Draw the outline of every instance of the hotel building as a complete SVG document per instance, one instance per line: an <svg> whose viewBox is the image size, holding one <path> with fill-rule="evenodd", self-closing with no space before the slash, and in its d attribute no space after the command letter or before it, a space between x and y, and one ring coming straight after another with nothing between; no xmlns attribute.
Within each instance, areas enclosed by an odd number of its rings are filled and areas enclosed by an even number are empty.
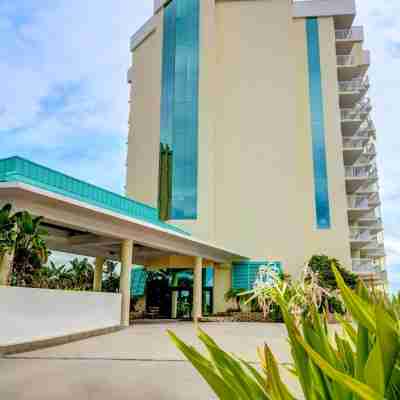
<svg viewBox="0 0 400 400"><path fill-rule="evenodd" d="M104 260L120 261L121 326L129 325L131 296L141 299L135 308L144 307L148 314L169 318L199 318L203 315L226 311L231 305L223 298L230 289L252 289L260 267L265 265L296 276L313 254L324 254L336 258L371 284L386 283L385 257L376 156L376 132L370 115L371 105L368 95L370 54L363 47L363 27L353 26L356 11L355 0L172 0L154 2L154 14L131 39L132 64L128 72L130 101L126 196L119 195L18 157L0 160L0 206L11 203L15 210L25 210L44 217L43 223L49 234L45 241L51 250L96 257L93 291L101 291ZM12 259L12 254L0 262L0 285L7 285Z"/></svg>
<svg viewBox="0 0 400 400"><path fill-rule="evenodd" d="M352 25L356 14L355 0L315 0L303 1L281 0L159 0L154 2L154 15L131 38L132 65L128 72L128 80L131 85L126 195L159 209L160 218L180 227L194 236L231 249L252 261L232 268L232 283L238 287L245 270L269 261L279 262L285 272L296 275L313 254L326 254L336 258L369 281L385 281L384 249L376 155L376 132L370 115L372 102L368 98L370 54L364 47L364 27Z"/></svg>

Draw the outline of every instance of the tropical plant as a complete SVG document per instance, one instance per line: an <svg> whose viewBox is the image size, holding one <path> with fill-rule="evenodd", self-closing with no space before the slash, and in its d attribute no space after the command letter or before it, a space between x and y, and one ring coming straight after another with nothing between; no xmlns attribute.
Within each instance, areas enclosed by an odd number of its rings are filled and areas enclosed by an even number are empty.
<svg viewBox="0 0 400 400"><path fill-rule="evenodd" d="M244 299L242 298L243 294L247 292L246 289L241 288L237 289L231 288L225 293L224 298L226 302L233 301L235 302L237 311L241 311L241 303Z"/></svg>
<svg viewBox="0 0 400 400"><path fill-rule="evenodd" d="M106 292L118 292L119 288L119 276L116 271L118 264L118 263L108 260L105 264L104 278L102 284L102 290Z"/></svg>
<svg viewBox="0 0 400 400"><path fill-rule="evenodd" d="M47 262L49 253L44 238L48 234L42 227L42 217L33 217L26 211L18 212L12 215L12 206L9 203L0 210L0 259L11 263L11 271L6 271L10 278L5 276L2 280L6 281L11 280L11 284L21 286L27 286L31 284L35 270L39 269L43 264ZM8 260L4 259L8 256Z"/></svg>
<svg viewBox="0 0 400 400"><path fill-rule="evenodd" d="M325 314L320 314L316 306L312 303L310 314L301 318L299 327L289 309L287 303L279 291L275 292L275 299L281 308L288 333L293 361L290 370L299 381L303 397L307 400L392 400L400 399L400 332L397 305L384 294L377 292L369 292L361 282L356 292L346 285L339 270L333 265L332 270L346 306L355 321L354 325L339 317L343 331L330 335ZM207 382L221 400L230 399L252 400L256 399L289 400L296 399L281 378L278 364L267 344L258 350L262 368L261 372L245 361L225 352L209 337L200 329L198 336L207 349L209 357L205 357L193 347L187 345L172 332L168 332L173 341Z"/></svg>
<svg viewBox="0 0 400 400"><path fill-rule="evenodd" d="M7 284L9 277L9 270L8 265L14 254L15 249L15 245L18 233L16 219L15 215L11 213L13 207L9 204L5 204L0 211L0 267L1 277L0 284Z"/></svg>
<svg viewBox="0 0 400 400"><path fill-rule="evenodd" d="M70 271L72 278L73 284L73 288L77 290L90 290L93 288L94 272L94 268L92 264L90 264L87 258L82 259L76 258L70 262Z"/></svg>
<svg viewBox="0 0 400 400"><path fill-rule="evenodd" d="M327 289L331 291L337 290L338 287L332 267L333 265L338 270L345 282L350 288L355 289L357 285L358 281L358 276L342 266L338 260L334 258L331 258L326 255L315 255L308 261L308 266L313 272L318 274L319 278L319 283L322 287Z"/></svg>

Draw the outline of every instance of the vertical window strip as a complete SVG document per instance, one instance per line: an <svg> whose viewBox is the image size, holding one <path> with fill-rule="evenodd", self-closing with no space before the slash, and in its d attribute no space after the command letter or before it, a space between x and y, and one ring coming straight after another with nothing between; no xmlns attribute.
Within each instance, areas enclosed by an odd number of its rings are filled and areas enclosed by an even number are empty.
<svg viewBox="0 0 400 400"><path fill-rule="evenodd" d="M199 65L199 0L173 0L164 9L163 64L160 143L170 146L173 155L170 164L172 168L171 178L172 184L170 207L170 219L197 219L197 185L198 163L198 87Z"/></svg>
<svg viewBox="0 0 400 400"><path fill-rule="evenodd" d="M327 170L324 113L322 86L319 31L318 18L307 18L306 24L308 55L309 88L311 119L312 146L313 158L314 180L316 219L318 229L330 229L331 225L329 196Z"/></svg>

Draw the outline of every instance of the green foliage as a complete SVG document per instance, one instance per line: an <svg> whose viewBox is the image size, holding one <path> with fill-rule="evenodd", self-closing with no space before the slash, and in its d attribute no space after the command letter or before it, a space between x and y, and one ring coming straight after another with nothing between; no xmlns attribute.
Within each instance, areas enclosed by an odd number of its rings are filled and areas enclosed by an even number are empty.
<svg viewBox="0 0 400 400"><path fill-rule="evenodd" d="M12 259L11 271L9 279L13 285L22 286L30 286L35 272L42 267L42 265L48 261L48 257L50 253L46 245L45 238L47 233L41 226L43 217L34 217L26 211L18 212L13 214L11 205L7 203L0 211L0 260L6 254L13 256Z"/></svg>
<svg viewBox="0 0 400 400"><path fill-rule="evenodd" d="M314 303L310 304L310 313L298 321L291 313L282 291L275 290L275 299L282 311L289 338L293 362L290 368L299 382L304 400L394 400L400 398L400 332L398 316L399 306L399 299L389 300L386 294L374 291L370 292L360 282L355 292L346 284L339 269L332 265L332 271L346 307L354 319L354 325L339 317L343 332L332 335L328 328L326 315L319 313ZM260 400L265 399L279 400L296 399L281 379L278 364L268 346L259 349L262 371L260 372L244 361L223 351L214 341L200 330L198 335L208 352L208 357L204 356L193 347L187 345L171 332L169 334L173 341L207 382L220 399Z"/></svg>
<svg viewBox="0 0 400 400"><path fill-rule="evenodd" d="M12 208L11 204L6 204L0 211L0 260L5 253L12 254L15 248L15 244L18 234L18 227L16 221L16 216L11 214Z"/></svg>
<svg viewBox="0 0 400 400"><path fill-rule="evenodd" d="M225 301L229 302L230 301L235 301L237 310L240 311L241 309L241 301L243 301L244 300L243 295L247 292L246 289L240 289L242 288L237 289L231 288L225 293L224 297Z"/></svg>
<svg viewBox="0 0 400 400"><path fill-rule="evenodd" d="M105 292L110 292L114 293L119 291L120 279L120 277L118 273L117 275L116 269L118 264L115 262L109 260L105 262L105 267L104 276L102 284L102 291Z"/></svg>
<svg viewBox="0 0 400 400"><path fill-rule="evenodd" d="M318 273L319 277L320 285L325 288L333 291L338 289L338 287L332 266L334 266L339 272L343 278L347 286L353 289L355 289L357 285L358 279L357 275L342 267L337 259L331 258L325 255L314 255L310 260L308 264L309 268L315 273Z"/></svg>
<svg viewBox="0 0 400 400"><path fill-rule="evenodd" d="M80 259L75 257L68 265L57 266L52 260L48 265L43 266L35 271L32 277L32 287L65 290L70 290L89 291L93 289L94 271L94 267L87 258ZM112 261L106 261L103 274L102 289L103 292L119 292L119 274L116 272L118 264Z"/></svg>

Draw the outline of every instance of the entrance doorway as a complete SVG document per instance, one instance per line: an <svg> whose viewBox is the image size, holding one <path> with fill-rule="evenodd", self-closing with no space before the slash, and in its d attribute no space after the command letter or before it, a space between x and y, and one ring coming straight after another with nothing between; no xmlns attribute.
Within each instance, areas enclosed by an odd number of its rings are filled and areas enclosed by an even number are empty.
<svg viewBox="0 0 400 400"><path fill-rule="evenodd" d="M147 312L154 314L154 310L157 310L158 318L185 320L192 320L193 302L193 270L173 269L168 269L149 273L147 281L146 298L146 304ZM203 315L208 315L212 314L213 308L213 279L210 279L210 272L203 269L203 277L202 310Z"/></svg>

